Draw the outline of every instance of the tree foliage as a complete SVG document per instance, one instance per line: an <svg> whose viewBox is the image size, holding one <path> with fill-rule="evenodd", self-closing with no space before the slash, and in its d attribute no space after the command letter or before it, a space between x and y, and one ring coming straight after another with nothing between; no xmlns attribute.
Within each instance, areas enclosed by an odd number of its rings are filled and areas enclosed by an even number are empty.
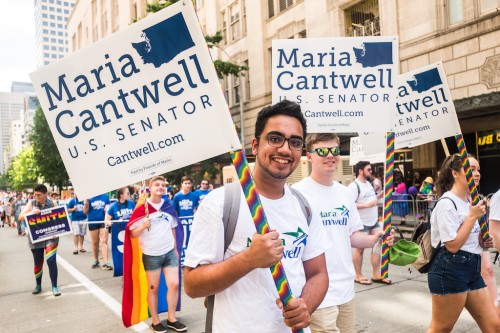
<svg viewBox="0 0 500 333"><path fill-rule="evenodd" d="M33 145L33 149L34 153L33 157L36 162L39 175L43 180L51 185L55 185L61 188L64 186L69 184L69 177L57 147L42 109L39 106L35 113L34 120L34 125L31 133L30 134L30 139Z"/></svg>
<svg viewBox="0 0 500 333"><path fill-rule="evenodd" d="M8 177L10 184L14 190L20 191L30 187L34 187L36 185L38 177L38 171L37 164L34 158L34 152L33 145L29 147L24 149L14 158L10 167L8 171Z"/></svg>

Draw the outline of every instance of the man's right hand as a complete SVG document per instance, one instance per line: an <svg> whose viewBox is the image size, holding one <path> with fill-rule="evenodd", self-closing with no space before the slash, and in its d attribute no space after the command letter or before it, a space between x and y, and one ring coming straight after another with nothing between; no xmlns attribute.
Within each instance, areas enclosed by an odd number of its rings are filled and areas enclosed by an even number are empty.
<svg viewBox="0 0 500 333"><path fill-rule="evenodd" d="M251 244L247 251L248 259L252 267L257 268L267 268L281 260L283 256L283 252L284 248L282 241L279 237L279 233L275 231L272 231L268 233L263 235L256 233L253 235Z"/></svg>

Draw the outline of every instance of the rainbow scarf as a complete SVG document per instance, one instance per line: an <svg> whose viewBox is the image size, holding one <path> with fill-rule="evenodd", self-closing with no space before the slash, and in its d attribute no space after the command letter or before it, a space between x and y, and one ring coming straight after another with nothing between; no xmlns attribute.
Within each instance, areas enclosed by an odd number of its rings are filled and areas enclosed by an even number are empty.
<svg viewBox="0 0 500 333"><path fill-rule="evenodd" d="M122 320L125 327L134 325L150 317L150 314L147 302L148 285L142 259L142 252L140 247L139 238L131 238L130 226L135 222L157 211L152 205L145 206L145 199L141 198L138 202L126 227L125 232L123 262L123 283L122 306ZM160 313L168 311L168 305L166 302L166 296L167 290L163 274L162 272L158 295L158 313ZM177 214L173 206L165 200L160 210L173 216L177 221L180 224ZM176 310L180 310L180 292L181 288L180 269L179 267L179 290L178 301ZM182 244L182 234L176 233L176 242Z"/></svg>

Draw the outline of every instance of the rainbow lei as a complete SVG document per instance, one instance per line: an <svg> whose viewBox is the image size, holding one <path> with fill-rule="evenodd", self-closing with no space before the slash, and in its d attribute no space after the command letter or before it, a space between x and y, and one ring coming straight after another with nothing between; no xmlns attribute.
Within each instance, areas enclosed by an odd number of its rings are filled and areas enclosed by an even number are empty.
<svg viewBox="0 0 500 333"><path fill-rule="evenodd" d="M388 278L389 262L389 247L386 241L387 237L390 233L391 225L391 220L393 208L393 198L392 200L393 189L394 156L395 132L387 132L386 139L386 153L385 170L384 193L383 227L384 233L382 244L381 273L381 278L383 279Z"/></svg>
<svg viewBox="0 0 500 333"><path fill-rule="evenodd" d="M473 180L472 173L469 162L468 155L463 138L462 133L455 136L456 142L462 164L466 177L466 179L471 196L472 204L475 205L479 202L479 195L477 189ZM481 232L481 236L484 241L489 238L489 233L487 225L485 216L482 216L478 219L479 223Z"/></svg>
<svg viewBox="0 0 500 333"><path fill-rule="evenodd" d="M268 233L270 229L254 183L250 173L248 163L243 151L240 149L231 152L232 160L237 172L239 179L257 231L260 234ZM284 305L288 304L293 298L292 292L287 280L283 265L282 265L281 261L270 267L273 279L275 283L280 299ZM292 332L297 333L303 332L303 329L292 329Z"/></svg>

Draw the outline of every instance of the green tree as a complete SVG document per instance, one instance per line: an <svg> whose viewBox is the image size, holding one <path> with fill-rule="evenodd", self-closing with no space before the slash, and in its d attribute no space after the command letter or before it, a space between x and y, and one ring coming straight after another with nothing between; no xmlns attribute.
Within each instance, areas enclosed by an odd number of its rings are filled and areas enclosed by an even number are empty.
<svg viewBox="0 0 500 333"><path fill-rule="evenodd" d="M61 157L54 139L52 135L47 121L40 105L35 112L33 129L30 135L30 139L33 145L34 159L36 161L38 173L43 180L51 185L56 185L59 189L69 184L69 177Z"/></svg>
<svg viewBox="0 0 500 333"><path fill-rule="evenodd" d="M37 183L38 175L37 164L34 158L34 150L32 145L30 147L23 149L14 159L11 166L9 167L8 174L11 186L18 191L23 190L29 187L33 187Z"/></svg>
<svg viewBox="0 0 500 333"><path fill-rule="evenodd" d="M241 66L227 61L223 61L219 59L215 59L214 64L218 76L221 80L224 76L231 75L238 76L243 75L244 71L248 70L248 66ZM178 2L180 0L167 0L162 2L158 1L151 2L146 4L146 11L149 13L155 13L173 4ZM205 38L208 47L211 48L215 47L219 48L218 44L222 41L223 37L220 31L218 31L213 35L206 35Z"/></svg>

